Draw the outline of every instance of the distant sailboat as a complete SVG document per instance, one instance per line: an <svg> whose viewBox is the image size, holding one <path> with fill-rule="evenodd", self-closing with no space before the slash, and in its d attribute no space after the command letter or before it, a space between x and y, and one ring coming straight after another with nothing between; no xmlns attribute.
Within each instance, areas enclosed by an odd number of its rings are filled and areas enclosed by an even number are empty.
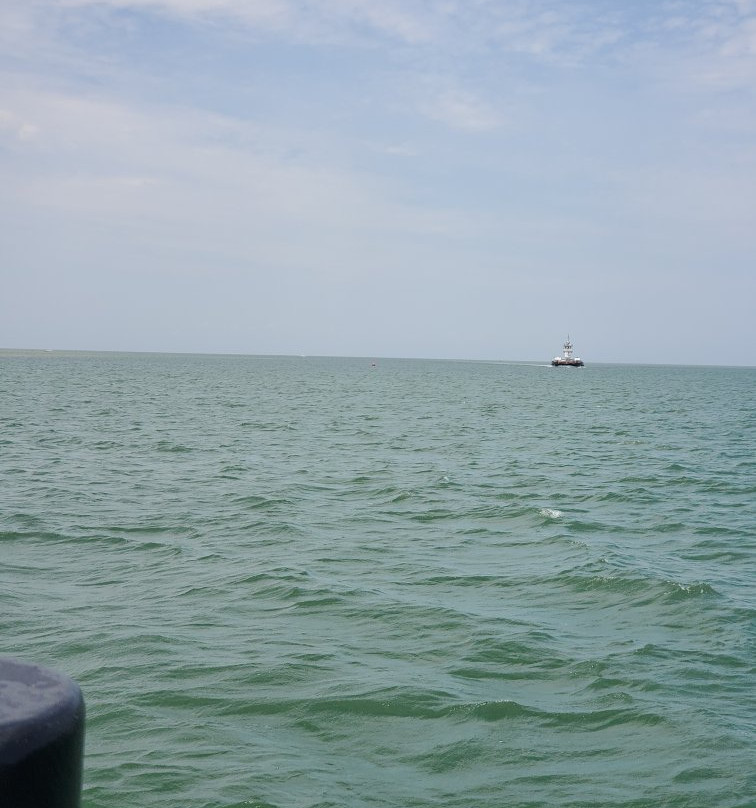
<svg viewBox="0 0 756 808"><path fill-rule="evenodd" d="M557 367L565 366L578 367L584 366L584 362L581 358L573 356L573 346L568 335L567 339L563 346L563 354L561 357L557 356L551 362L552 366Z"/></svg>

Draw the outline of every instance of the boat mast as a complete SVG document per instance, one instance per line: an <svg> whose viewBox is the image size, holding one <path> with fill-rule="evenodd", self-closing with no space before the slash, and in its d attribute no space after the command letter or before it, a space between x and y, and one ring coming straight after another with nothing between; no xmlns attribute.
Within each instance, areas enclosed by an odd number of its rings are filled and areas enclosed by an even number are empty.
<svg viewBox="0 0 756 808"><path fill-rule="evenodd" d="M563 358L571 362L573 353L573 346L568 335L567 339L563 347Z"/></svg>

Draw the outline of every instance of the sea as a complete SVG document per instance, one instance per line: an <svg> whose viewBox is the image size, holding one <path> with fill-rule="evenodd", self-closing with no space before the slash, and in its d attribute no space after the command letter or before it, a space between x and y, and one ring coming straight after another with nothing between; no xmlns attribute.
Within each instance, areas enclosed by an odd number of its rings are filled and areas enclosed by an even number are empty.
<svg viewBox="0 0 756 808"><path fill-rule="evenodd" d="M579 369L520 362L13 351L0 352L0 654L54 668L80 683L87 709L82 808L578 808L752 808L756 801L756 368L591 364Z"/></svg>

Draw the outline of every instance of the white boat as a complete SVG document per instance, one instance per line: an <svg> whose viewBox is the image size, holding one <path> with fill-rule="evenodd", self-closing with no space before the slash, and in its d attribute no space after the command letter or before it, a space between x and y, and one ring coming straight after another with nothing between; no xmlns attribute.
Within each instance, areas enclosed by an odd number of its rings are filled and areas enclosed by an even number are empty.
<svg viewBox="0 0 756 808"><path fill-rule="evenodd" d="M581 367L585 365L582 359L573 355L573 346L568 335L566 342L563 344L563 355L555 357L551 362L552 366L557 367L565 366L576 367Z"/></svg>

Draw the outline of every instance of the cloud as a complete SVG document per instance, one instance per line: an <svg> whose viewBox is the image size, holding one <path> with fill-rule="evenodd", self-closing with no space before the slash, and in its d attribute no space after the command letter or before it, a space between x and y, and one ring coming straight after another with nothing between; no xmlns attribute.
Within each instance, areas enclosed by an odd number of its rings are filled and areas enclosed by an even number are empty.
<svg viewBox="0 0 756 808"><path fill-rule="evenodd" d="M40 131L38 126L25 120L9 110L5 109L0 109L0 135L4 134L14 140L19 142L30 141L34 139L38 136Z"/></svg>
<svg viewBox="0 0 756 808"><path fill-rule="evenodd" d="M412 8L410 4L396 0L382 0L381 4L366 0L57 0L61 7L70 9L96 7L149 12L163 16L195 22L202 19L232 19L251 29L275 32L286 32L295 38L316 41L342 37L349 28L355 36L363 28L406 43L418 43L429 39L434 16L431 10L417 4Z"/></svg>
<svg viewBox="0 0 756 808"><path fill-rule="evenodd" d="M640 45L631 50L630 55L642 47L644 57L650 60L650 66L664 80L676 85L678 89L703 92L752 87L756 82L756 4L751 0L702 0L698 3L674 4L666 14L663 6L651 16L641 32Z"/></svg>
<svg viewBox="0 0 756 808"><path fill-rule="evenodd" d="M313 8L320 8L324 17L332 19L345 18L359 25L366 25L394 39L410 44L416 44L432 40L434 32L436 17L431 10L420 7L406 1L388 0L378 3L373 0L327 0L323 3L312 3Z"/></svg>
<svg viewBox="0 0 756 808"><path fill-rule="evenodd" d="M108 11L128 11L145 19L157 16L227 37L268 37L293 44L338 45L398 54L408 70L439 72L438 52L448 55L442 70L460 78L468 61L485 59L492 68L537 65L553 70L589 68L605 65L623 66L627 71L644 62L649 70L670 71L683 59L698 82L712 85L743 84L754 76L754 3L750 0L713 0L645 6L539 0L511 0L505 3L451 0L221 0L6 0L0 14L6 49L21 49L31 36L47 38L39 52L54 45L54 37L64 41L88 17L99 20L98 26L125 25L124 18L108 19Z"/></svg>
<svg viewBox="0 0 756 808"><path fill-rule="evenodd" d="M458 90L449 90L441 93L420 105L424 114L453 128L473 132L485 132L494 130L502 126L503 121L501 116L487 103L471 93Z"/></svg>
<svg viewBox="0 0 756 808"><path fill-rule="evenodd" d="M756 16L742 20L736 25L719 32L718 45L713 57L709 59L708 68L702 72L704 80L711 84L729 86L756 85Z"/></svg>
<svg viewBox="0 0 756 808"><path fill-rule="evenodd" d="M206 254L211 251L231 262L250 259L270 265L308 265L320 272L330 259L355 273L371 263L363 254L372 244L374 250L388 239L457 238L479 227L470 216L440 205L412 204L400 183L325 161L297 157L297 142L261 125L191 109L136 107L107 100L47 92L26 93L16 100L20 113L4 113L0 121L11 133L20 131L25 120L35 120L36 138L19 144L19 157L9 173L6 184L17 210L23 209L29 217L53 214L60 220L107 230L119 244L128 232L134 240L161 245L178 255L193 250ZM37 169L41 158L56 167L53 171Z"/></svg>
<svg viewBox="0 0 756 808"><path fill-rule="evenodd" d="M374 48L376 35L388 43L417 47L440 45L463 53L498 49L540 60L575 60L617 43L628 29L628 14L617 11L610 14L595 8L552 0L515 0L505 3L478 2L472 3L458 0L291 0L51 0L57 9L67 11L103 9L126 10L191 22L230 20L250 31L280 35L302 42L350 41ZM28 0L33 5L39 0Z"/></svg>
<svg viewBox="0 0 756 808"><path fill-rule="evenodd" d="M208 14L231 15L248 20L263 19L274 19L286 13L290 6L288 0L57 0L57 5L62 8L105 7L136 10L140 9L149 10L175 17L194 17L200 14Z"/></svg>

